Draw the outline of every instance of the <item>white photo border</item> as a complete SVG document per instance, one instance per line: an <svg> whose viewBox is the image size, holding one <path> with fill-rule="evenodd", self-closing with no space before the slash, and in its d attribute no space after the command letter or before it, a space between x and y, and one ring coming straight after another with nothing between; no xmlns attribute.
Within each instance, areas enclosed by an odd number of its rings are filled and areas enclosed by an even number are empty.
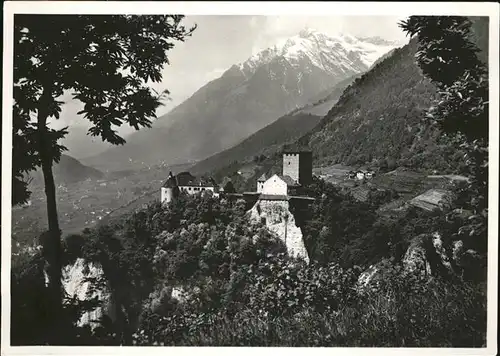
<svg viewBox="0 0 500 356"><path fill-rule="evenodd" d="M499 4L492 2L295 2L275 1L269 2L247 1L195 1L191 2L177 1L156 2L146 1L5 1L4 6L4 21L2 133L2 208L1 231L2 235L1 286L1 335L2 355L137 355L143 353L151 355L167 354L186 355L192 352L199 352L217 355L251 354L256 351L249 347L102 347L10 346L10 275L11 253L11 191L12 158L13 46L13 23L15 14L138 14L228 15L325 16L382 16L443 15L489 16L490 20L489 39L490 120L489 173L488 271L487 312L487 348L456 348L305 348L259 348L259 353L273 354L283 352L290 356L313 352L319 354L353 355L368 353L373 356L398 354L407 355L433 354L450 355L496 355L497 348L498 219L499 105Z"/></svg>

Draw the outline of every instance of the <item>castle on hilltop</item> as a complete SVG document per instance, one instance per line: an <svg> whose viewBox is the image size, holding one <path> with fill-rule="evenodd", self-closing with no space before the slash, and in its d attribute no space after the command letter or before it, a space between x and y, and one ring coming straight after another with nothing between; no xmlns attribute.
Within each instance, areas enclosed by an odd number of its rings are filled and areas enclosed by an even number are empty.
<svg viewBox="0 0 500 356"><path fill-rule="evenodd" d="M300 196L301 189L312 182L312 151L307 147L303 147L296 145L292 145L284 148L282 152L282 173L270 175L263 174L258 178L257 183L256 192L231 193L225 192L229 196L244 198L251 205L258 200L279 200L302 199L311 200L311 198ZM212 179L197 178L188 172L181 172L174 176L171 171L169 176L161 188L161 203L168 203L177 197L182 192L192 195L200 193L203 194L209 192L214 196L218 198L225 190Z"/></svg>
<svg viewBox="0 0 500 356"><path fill-rule="evenodd" d="M302 211L308 210L310 204L315 199L304 195L302 188L312 183L312 151L308 148L294 145L286 147L282 152L282 174L272 174L269 178L264 173L257 181L256 192L250 192L236 193L232 190L220 187L211 179L203 179L194 177L188 172L183 172L174 176L171 171L161 190L161 203L168 203L174 200L182 192L189 194L211 194L217 197L222 195L229 199L243 199L247 207L249 221L264 223L270 231L274 233L282 240L286 247L289 255L309 261L308 253L304 243L300 225L302 220L296 221L296 216L300 217Z"/></svg>
<svg viewBox="0 0 500 356"><path fill-rule="evenodd" d="M210 192L213 196L218 197L221 189L215 182L213 179L198 178L192 175L188 172L181 172L174 176L170 171L169 176L161 188L161 203L168 203L179 196L180 192L184 192L190 195L193 195L199 193L206 193Z"/></svg>
<svg viewBox="0 0 500 356"><path fill-rule="evenodd" d="M286 197L297 194L302 186L306 186L312 182L312 151L308 148L294 145L284 149L282 153L283 157L282 170L282 174L275 174L269 177L264 174L257 180L257 193L260 193L262 198L269 196L276 198L277 196Z"/></svg>

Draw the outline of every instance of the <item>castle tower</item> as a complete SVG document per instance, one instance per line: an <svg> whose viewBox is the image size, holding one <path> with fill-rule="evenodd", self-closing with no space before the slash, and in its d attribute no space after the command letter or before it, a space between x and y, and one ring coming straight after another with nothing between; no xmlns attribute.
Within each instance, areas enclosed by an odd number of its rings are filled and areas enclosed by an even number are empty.
<svg viewBox="0 0 500 356"><path fill-rule="evenodd" d="M168 177L161 189L161 202L162 204L169 203L174 200L178 196L179 192L179 190L176 177L170 172Z"/></svg>
<svg viewBox="0 0 500 356"><path fill-rule="evenodd" d="M294 145L288 147L283 150L283 175L291 177L295 181L302 185L309 185L312 181L312 153L311 149Z"/></svg>

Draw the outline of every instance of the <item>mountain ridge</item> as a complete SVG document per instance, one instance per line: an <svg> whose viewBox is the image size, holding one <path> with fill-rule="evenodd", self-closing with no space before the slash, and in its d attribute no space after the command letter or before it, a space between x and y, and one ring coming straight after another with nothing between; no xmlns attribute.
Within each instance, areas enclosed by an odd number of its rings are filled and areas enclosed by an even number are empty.
<svg viewBox="0 0 500 356"><path fill-rule="evenodd" d="M89 179L96 180L101 179L105 176L104 173L97 169L82 164L81 161L67 154L62 154L59 162L53 165L53 170L54 180L56 185L63 184L63 185L77 183ZM33 178L32 182L33 186L43 186L43 176L40 168L28 174Z"/></svg>
<svg viewBox="0 0 500 356"><path fill-rule="evenodd" d="M274 153L281 145L292 142L315 127L326 113L331 109L343 92L343 90L362 74L357 74L342 81L332 88L322 93L321 100L314 100L310 103L285 115L258 131L248 137L236 145L196 163L196 164L189 169L196 174L211 172L237 161L242 162L252 157L267 156Z"/></svg>
<svg viewBox="0 0 500 356"><path fill-rule="evenodd" d="M85 164L101 169L125 169L161 163L169 164L201 160L235 145L294 109L300 108L323 91L327 90L348 77L368 69L368 60L374 59L390 47L381 48L371 43L362 43L352 36L334 38L315 32L290 37L278 46L259 52L258 56L237 65L233 65L218 78L208 83L195 92L191 97L154 122L152 129L145 129L135 132L128 137L125 145L117 148L113 147L103 153L93 157L82 159ZM255 58L262 58L260 62L256 63Z"/></svg>

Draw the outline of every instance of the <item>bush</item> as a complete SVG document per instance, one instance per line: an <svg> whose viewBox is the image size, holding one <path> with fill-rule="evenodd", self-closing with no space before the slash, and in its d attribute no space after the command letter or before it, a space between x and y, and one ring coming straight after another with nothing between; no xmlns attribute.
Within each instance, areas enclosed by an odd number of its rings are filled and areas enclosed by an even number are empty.
<svg viewBox="0 0 500 356"><path fill-rule="evenodd" d="M317 266L304 266L279 256L273 256L268 260L253 266L243 266L239 269L238 290L244 292L235 300L216 308L199 310L190 306L178 309L168 316L149 315L136 339L137 344L150 344L185 346L305 346L354 347L358 346L397 347L481 347L485 345L486 307L485 291L473 285L449 282L438 279L426 279L419 276L406 274L388 264L377 284L359 293L355 292L357 271L344 271L334 264L328 268Z"/></svg>

